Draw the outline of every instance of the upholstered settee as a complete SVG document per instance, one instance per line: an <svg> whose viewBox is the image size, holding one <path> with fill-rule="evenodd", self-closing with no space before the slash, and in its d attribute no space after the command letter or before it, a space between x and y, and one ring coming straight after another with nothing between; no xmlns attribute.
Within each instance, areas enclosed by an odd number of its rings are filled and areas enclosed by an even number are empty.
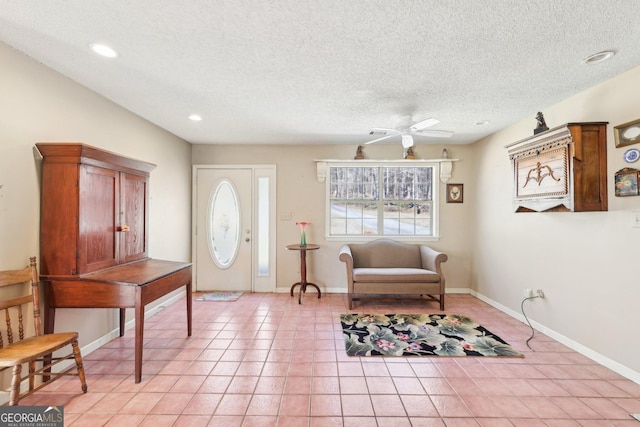
<svg viewBox="0 0 640 427"><path fill-rule="evenodd" d="M398 296L426 296L440 302L440 310L444 310L445 280L440 264L448 260L447 254L439 252L424 244L414 244L399 242L388 239L378 239L373 241L361 244L349 244L342 246L338 258L346 264L348 291L349 309L353 309L353 301L363 298Z"/></svg>

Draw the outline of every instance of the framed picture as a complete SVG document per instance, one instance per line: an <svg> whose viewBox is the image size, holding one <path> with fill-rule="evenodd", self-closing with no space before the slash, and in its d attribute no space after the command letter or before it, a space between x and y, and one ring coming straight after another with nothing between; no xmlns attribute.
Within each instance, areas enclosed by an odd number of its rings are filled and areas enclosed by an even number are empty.
<svg viewBox="0 0 640 427"><path fill-rule="evenodd" d="M464 191L463 188L463 184L447 184L446 191L447 192L446 197L446 203L463 203L463 195Z"/></svg>
<svg viewBox="0 0 640 427"><path fill-rule="evenodd" d="M615 143L616 147L622 147L638 143L640 143L640 119L634 121L622 124L614 127Z"/></svg>
<svg viewBox="0 0 640 427"><path fill-rule="evenodd" d="M624 168L616 172L615 177L615 196L621 197L628 196L638 196L639 194L638 186L639 176L640 171L636 169L628 168Z"/></svg>

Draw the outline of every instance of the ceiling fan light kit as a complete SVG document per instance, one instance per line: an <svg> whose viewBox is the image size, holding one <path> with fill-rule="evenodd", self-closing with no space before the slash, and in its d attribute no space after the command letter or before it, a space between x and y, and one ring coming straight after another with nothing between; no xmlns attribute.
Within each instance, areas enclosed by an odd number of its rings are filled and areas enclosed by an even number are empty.
<svg viewBox="0 0 640 427"><path fill-rule="evenodd" d="M409 148L413 146L414 142L412 136L407 134L403 134L402 137L402 146L405 148Z"/></svg>

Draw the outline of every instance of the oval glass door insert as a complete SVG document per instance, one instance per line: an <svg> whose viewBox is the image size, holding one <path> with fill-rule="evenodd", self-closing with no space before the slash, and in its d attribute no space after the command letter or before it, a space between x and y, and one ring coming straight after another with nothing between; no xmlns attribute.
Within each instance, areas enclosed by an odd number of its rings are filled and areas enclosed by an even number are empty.
<svg viewBox="0 0 640 427"><path fill-rule="evenodd" d="M232 183L227 180L222 180L212 192L209 200L207 229L209 250L212 259L217 266L223 269L229 268L233 263L238 253L240 242L240 209L237 193Z"/></svg>

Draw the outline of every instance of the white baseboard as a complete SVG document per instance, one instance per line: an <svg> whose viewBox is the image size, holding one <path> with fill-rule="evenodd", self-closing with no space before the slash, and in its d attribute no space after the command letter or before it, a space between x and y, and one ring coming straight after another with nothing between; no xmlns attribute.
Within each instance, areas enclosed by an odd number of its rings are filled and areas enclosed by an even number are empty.
<svg viewBox="0 0 640 427"><path fill-rule="evenodd" d="M529 320L532 327L536 330L550 337L607 368L640 385L640 372L635 371L559 333L535 321ZM526 324L526 318L520 313L509 308L469 288L446 288L446 294L469 294L479 299L495 308ZM346 293L346 288L329 288L323 289L323 293ZM281 292L289 292L289 289L281 288L277 288Z"/></svg>
<svg viewBox="0 0 640 427"><path fill-rule="evenodd" d="M81 347L81 353L84 357L89 354L98 349L107 343L119 337L119 327L86 345ZM162 303L145 312L145 320L163 310L168 306L179 300L184 300L186 295L184 289L182 291L173 296ZM57 364L53 371L56 372L62 372L76 365L73 360L65 360ZM9 390L2 390L0 393L0 405L3 405L9 402ZM125 330L129 330L135 326L135 320L133 319L125 323ZM21 383L21 390L27 390L29 386L28 378Z"/></svg>
<svg viewBox="0 0 640 427"><path fill-rule="evenodd" d="M81 353L84 357L111 341L119 337L119 325L118 327L92 342L81 347ZM180 300L184 300L186 296L186 290L181 290L181 291L164 301L160 304L146 311L145 312L145 320L150 318L172 304ZM61 362L56 366L58 372L63 371L75 365L74 361L68 359L67 361ZM132 319L125 323L125 330L132 329L135 325L135 319Z"/></svg>
<svg viewBox="0 0 640 427"><path fill-rule="evenodd" d="M468 288L446 288L445 294L468 294L470 293L470 289Z"/></svg>
<svg viewBox="0 0 640 427"><path fill-rule="evenodd" d="M531 326L536 330L548 336L596 362L626 378L640 385L640 373L633 370L583 345L533 320L529 319ZM521 314L473 290L469 290L470 294L497 309L526 324L526 318Z"/></svg>
<svg viewBox="0 0 640 427"><path fill-rule="evenodd" d="M333 287L321 288L322 293L333 294L347 294L347 289L343 287ZM446 288L446 294L469 294L470 290L467 288ZM280 287L276 289L275 293L290 293L290 287L286 288ZM315 289L312 289L311 292L315 292ZM297 292L298 288L294 291Z"/></svg>
<svg viewBox="0 0 640 427"><path fill-rule="evenodd" d="M630 380L636 383L640 384L640 373L633 370L585 346L535 321L529 320L534 329L546 335ZM522 322L527 323L523 315L489 298L482 294L468 288L447 288L446 294L470 294L497 309ZM117 328L89 344L81 348L83 355L89 354L119 336L119 331ZM145 313L145 319L150 317L165 309L168 306L185 297L184 290ZM331 287L322 289L322 293L327 293L346 294L346 289L341 287ZM276 293L290 293L290 288L281 288L276 288ZM125 329L130 329L134 327L136 321L132 320L125 324ZM63 365L61 369L66 369ZM314 289L309 292L315 292Z"/></svg>
<svg viewBox="0 0 640 427"><path fill-rule="evenodd" d="M346 288L338 287L332 287L328 288L320 286L321 292L324 294L346 294L347 292ZM277 287L274 293L290 293L290 287ZM309 288L310 289L308 292L314 293L316 292L315 288ZM294 293L294 294L299 291L299 287L296 287Z"/></svg>

